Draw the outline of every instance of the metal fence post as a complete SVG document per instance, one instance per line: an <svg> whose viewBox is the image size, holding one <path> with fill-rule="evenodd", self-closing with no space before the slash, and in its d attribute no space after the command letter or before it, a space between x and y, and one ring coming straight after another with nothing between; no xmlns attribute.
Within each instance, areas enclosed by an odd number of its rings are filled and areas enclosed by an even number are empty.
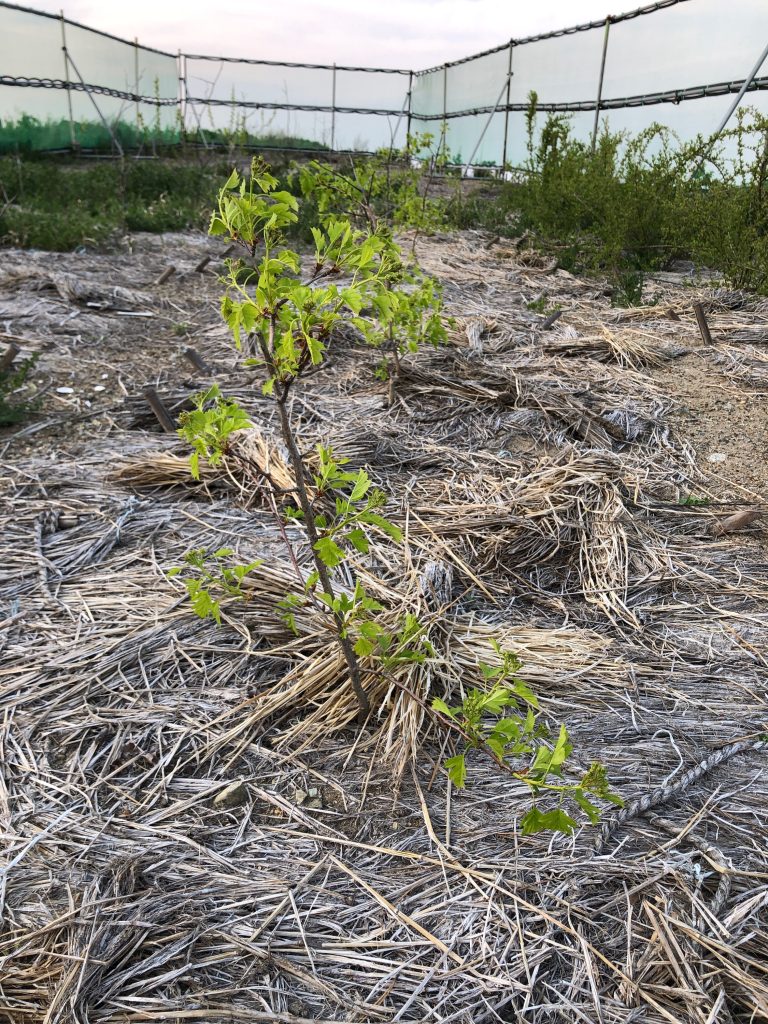
<svg viewBox="0 0 768 1024"><path fill-rule="evenodd" d="M509 118L509 111L511 87L512 67L514 40L510 40L509 47L508 74L507 83L505 120L503 146L502 161L502 170L506 169L507 163L508 140Z"/></svg>
<svg viewBox="0 0 768 1024"><path fill-rule="evenodd" d="M139 98L140 94L139 54L138 37L134 38L134 75L136 103L136 119L137 129L141 128L141 115Z"/></svg>
<svg viewBox="0 0 768 1024"><path fill-rule="evenodd" d="M72 106L70 81L69 72L69 62L66 42L64 10L60 11L60 18L62 45L62 49L64 60L64 68L70 132L71 146L74 150L77 146L74 124Z"/></svg>
<svg viewBox="0 0 768 1024"><path fill-rule="evenodd" d="M407 114L406 137L406 148L410 150L410 145L409 141L411 136L412 108L412 102L414 75L413 71L409 71L409 78L407 100Z"/></svg>
<svg viewBox="0 0 768 1024"><path fill-rule="evenodd" d="M447 149L447 133L448 135L447 123L447 64L443 68L444 73L443 78L443 119L441 127L441 143L440 148L443 156L447 159L448 154Z"/></svg>
<svg viewBox="0 0 768 1024"><path fill-rule="evenodd" d="M336 97L337 75L336 63L334 61L332 72L332 105L331 136L331 152L335 152L335 139L336 117Z"/></svg>
<svg viewBox="0 0 768 1024"><path fill-rule="evenodd" d="M185 142L186 134L186 75L185 66L186 58L179 49L177 57L177 75L178 79L177 102L177 124L179 129L180 139L181 143Z"/></svg>
<svg viewBox="0 0 768 1024"><path fill-rule="evenodd" d="M592 151L595 152L601 108L602 93L606 60L609 38L609 31L612 17L608 16L605 21L605 26L597 96L591 144Z"/></svg>

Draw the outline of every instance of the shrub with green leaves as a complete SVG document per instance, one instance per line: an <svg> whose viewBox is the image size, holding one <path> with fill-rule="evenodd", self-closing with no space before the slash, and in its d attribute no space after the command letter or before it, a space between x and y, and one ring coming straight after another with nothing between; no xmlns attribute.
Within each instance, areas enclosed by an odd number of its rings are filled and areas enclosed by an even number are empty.
<svg viewBox="0 0 768 1024"><path fill-rule="evenodd" d="M192 549L183 556L183 565L172 567L168 572L169 577L180 577L187 591L194 612L201 618L212 618L221 625L221 610L220 601L221 597L245 599L242 587L243 580L263 563L260 559L246 564L231 563L231 557L234 553L233 548L223 547L209 553L205 548Z"/></svg>
<svg viewBox="0 0 768 1024"><path fill-rule="evenodd" d="M350 322L371 345L379 345L394 332L397 312L404 323L422 322L425 296L416 294L406 315L408 300L404 293L393 299L390 286L394 275L402 272L399 252L389 233L360 229L348 221L330 217L312 229L314 254L311 267L303 273L301 256L286 245L285 234L298 220L298 202L259 161L254 161L248 179L234 170L220 192L209 232L225 236L241 246L246 256L229 260L221 309L246 366L261 372L263 394L274 398L300 504L287 515L304 523L315 569L297 581L301 586L282 600L279 609L287 626L296 630L296 610L309 601L327 610L347 665L350 680L363 720L371 709L360 680L358 656L381 656L383 662L396 657L421 658L422 632L416 622L407 621L394 636L375 621L381 606L356 582L351 592L333 576L351 552L367 555L373 536L399 541L401 531L382 514L387 499L362 469L353 474L344 468L347 462L325 446L318 446L313 497L310 493L307 467L298 446L288 408L288 396L301 377L322 362L336 327ZM194 449L191 470L197 475L201 456L215 463L226 453L229 436L249 423L246 412L214 388L197 398L194 409L185 415L179 431Z"/></svg>
<svg viewBox="0 0 768 1024"><path fill-rule="evenodd" d="M382 286L371 297L374 314L379 323L391 363L386 360L382 367L383 376L398 376L400 369L400 357L426 343L435 346L445 341L446 333L441 313L442 291L440 285L420 269L413 252L407 261L392 236L392 227L430 231L444 226L441 203L430 199L428 186L421 186L422 171L411 166L410 153L431 146L432 135L409 138L409 145L404 152L383 151L362 165L354 165L347 175L328 165L314 160L300 170L299 183L305 201L311 202L321 225L331 225L340 215L359 228L366 228L380 239L383 247Z"/></svg>
<svg viewBox="0 0 768 1024"><path fill-rule="evenodd" d="M498 187L492 195L456 193L445 211L451 223L459 227L482 227L511 237L527 232L568 271L606 274L614 287L614 302L625 305L640 303L643 276L681 258L721 272L733 286L768 293L768 117L754 110L740 110L733 125L715 142L702 137L682 144L670 130L656 123L636 135L612 131L607 123L594 144L575 137L568 116L550 113L539 125L537 96L531 93L527 116L527 158L517 181Z"/></svg>
<svg viewBox="0 0 768 1024"><path fill-rule="evenodd" d="M425 307L439 315L435 292L426 303L418 289L399 288L404 276L400 254L388 229L365 221L359 226L329 213L311 232L315 248L309 266L286 243L285 233L298 221L299 203L261 163L254 162L248 179L234 171L220 191L210 230L239 244L246 256L229 260L221 311L246 366L261 374L263 393L274 401L295 484L298 506L275 511L296 572L296 586L279 601L276 611L290 631L299 633L298 612L308 607L326 616L344 659L362 724L372 710L361 680L360 659L399 686L397 669L436 657L424 625L410 612L395 624L380 600L367 591L354 569L358 559L369 556L373 545L400 543L402 530L386 516L387 497L364 469L348 470L348 460L323 444L302 456L291 417L289 399L301 378L323 362L337 326L351 322L373 346L384 337L409 345L423 329ZM594 766L576 783L560 779L571 746L564 728L551 745L534 713L539 705L533 692L515 675L520 663L495 645L501 665L481 668L487 689L471 689L457 708L436 699L432 708L435 718L464 738L467 747L488 751L498 764L532 789L570 798L594 821L599 811L588 795L612 800L600 766ZM201 457L216 465L226 455L232 434L250 423L246 411L214 387L196 398L193 409L184 415L179 432L192 447L191 470L198 476ZM220 620L220 595L242 597L242 579L259 565L223 565L233 552L223 548L211 556L200 550L188 553L184 565L172 571L182 576L197 614ZM543 811L536 807L525 817L525 830L573 828L573 820L562 807ZM285 521L304 526L312 567L302 569L284 530ZM463 786L466 775L465 751L445 763L454 783ZM510 759L529 757L528 769L510 766Z"/></svg>

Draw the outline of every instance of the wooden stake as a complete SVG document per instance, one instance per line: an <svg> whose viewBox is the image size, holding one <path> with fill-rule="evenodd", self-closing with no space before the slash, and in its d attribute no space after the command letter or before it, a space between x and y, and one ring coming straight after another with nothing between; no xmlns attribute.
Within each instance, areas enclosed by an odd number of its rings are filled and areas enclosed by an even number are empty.
<svg viewBox="0 0 768 1024"><path fill-rule="evenodd" d="M12 342L7 347L0 361L0 373L6 373L10 370L17 355L19 354L20 350L19 346Z"/></svg>
<svg viewBox="0 0 768 1024"><path fill-rule="evenodd" d="M545 318L541 325L542 330L549 330L562 315L563 310L557 310Z"/></svg>
<svg viewBox="0 0 768 1024"><path fill-rule="evenodd" d="M196 350L188 346L184 351L184 356L192 365L197 371L203 374L210 374L210 369L204 360Z"/></svg>
<svg viewBox="0 0 768 1024"><path fill-rule="evenodd" d="M169 265L160 275L154 282L155 286L159 286L163 284L170 279L176 271L175 266Z"/></svg>
<svg viewBox="0 0 768 1024"><path fill-rule="evenodd" d="M143 389L144 397L164 431L168 433L175 433L177 428L175 421L157 393L154 387L148 386Z"/></svg>
<svg viewBox="0 0 768 1024"><path fill-rule="evenodd" d="M195 267L194 270L197 273L203 273L211 260L212 257L209 255L205 255Z"/></svg>
<svg viewBox="0 0 768 1024"><path fill-rule="evenodd" d="M706 317L704 309L701 303L695 303L693 307L702 339L705 344L712 345L713 341Z"/></svg>

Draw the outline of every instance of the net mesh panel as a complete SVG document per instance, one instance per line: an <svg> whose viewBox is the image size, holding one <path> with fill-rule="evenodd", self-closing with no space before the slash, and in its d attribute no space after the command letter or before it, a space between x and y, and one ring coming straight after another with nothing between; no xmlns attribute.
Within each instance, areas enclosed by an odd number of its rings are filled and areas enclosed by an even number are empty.
<svg viewBox="0 0 768 1024"><path fill-rule="evenodd" d="M188 132L199 128L205 133L247 133L249 137L265 142L327 147L331 140L332 116L328 111L285 110L273 109L272 104L331 107L332 101L332 72L324 69L301 68L194 59L186 60L186 91L189 99L186 123Z"/></svg>
<svg viewBox="0 0 768 1024"><path fill-rule="evenodd" d="M446 110L450 112L467 110L479 107L493 107L498 101L503 89L502 101L505 101L509 58L508 48L498 52L464 63L448 67L446 86Z"/></svg>
<svg viewBox="0 0 768 1024"><path fill-rule="evenodd" d="M752 69L768 38L768 2L735 3L726 10L722 0L698 0L657 12L652 16L611 25L602 94L604 100L640 95L649 91L660 92L718 83L743 80ZM692 139L700 134L708 136L715 130L733 102L734 94L680 102L609 110L601 113L600 126L636 134L656 122L670 128L682 140ZM752 91L746 94L740 106L768 113L768 93ZM725 142L725 152L732 157L735 152L733 143ZM768 76L768 60L759 73Z"/></svg>
<svg viewBox="0 0 768 1024"><path fill-rule="evenodd" d="M380 149L389 148L401 149L405 147L407 130L407 116L399 113L383 116L337 113L335 117L334 149L364 152L374 152Z"/></svg>
<svg viewBox="0 0 768 1024"><path fill-rule="evenodd" d="M417 75L414 79L412 95L412 116L417 119L422 115L437 115L443 113L444 93L444 73L443 68ZM420 130L433 130L439 134L439 123L430 129L423 127L430 122L420 122Z"/></svg>
<svg viewBox="0 0 768 1024"><path fill-rule="evenodd" d="M600 28L582 32L572 35L541 40L513 47L510 102L515 104L526 103L530 92L536 91L540 103L553 103L575 101L596 101L604 35L604 29Z"/></svg>
<svg viewBox="0 0 768 1024"><path fill-rule="evenodd" d="M727 3L723 0L697 0L657 12L653 15L611 25L603 90L604 98L620 97L740 79L748 74L768 40L768 4L762 0L752 3Z"/></svg>
<svg viewBox="0 0 768 1024"><path fill-rule="evenodd" d="M409 119L405 109L409 85L408 74L336 70L335 86L333 70L192 58L186 58L186 127L193 133L199 128L214 141L247 135L265 144L368 150L404 143ZM152 138L175 142L179 137L177 59L65 22L66 43L73 65L66 74L59 19L0 5L0 75L15 79L82 80L89 85L128 94L120 97L99 92L92 99L82 90L69 91L76 143L86 148L111 144L102 116L128 149ZM604 103L645 94L742 80L751 69L768 35L768 0L738 0L726 9L722 0L695 0L611 25L602 94ZM500 100L504 107L510 50L504 49L412 77L411 129L439 136L444 112L449 113L445 148L455 160L500 163L506 150L507 161L518 166L526 157L525 118L519 111L489 113ZM605 27L599 27L513 46L509 100L514 105L524 105L532 89L542 103L596 102ZM0 149L58 149L71 144L67 90L0 84ZM599 124L614 131L637 132L658 121L685 139L712 132L732 102L732 95L602 110ZM571 113L572 130L577 137L589 140L595 113ZM768 113L768 91L747 93L742 105ZM273 109L277 105L326 109Z"/></svg>
<svg viewBox="0 0 768 1024"><path fill-rule="evenodd" d="M129 94L120 98L95 92L92 100L84 89L0 86L0 150L52 150L70 147L73 141L84 149L111 147L113 134L126 146L139 146L151 136L170 142L179 138L177 106L178 76L176 59L66 22L64 28L69 62L64 61L61 20L0 6L0 74L15 78L47 80L52 85L71 82ZM135 102L134 94L144 97L146 102ZM74 124L70 127L70 105ZM158 99L166 102L161 105L151 101Z"/></svg>

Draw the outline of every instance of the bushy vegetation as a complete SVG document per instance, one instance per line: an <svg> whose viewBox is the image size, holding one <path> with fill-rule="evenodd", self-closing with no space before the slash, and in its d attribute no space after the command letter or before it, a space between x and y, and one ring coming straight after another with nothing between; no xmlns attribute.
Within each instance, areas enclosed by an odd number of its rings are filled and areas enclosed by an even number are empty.
<svg viewBox="0 0 768 1024"><path fill-rule="evenodd" d="M128 231L170 231L204 226L207 222L213 183L221 174L220 164L206 165L189 162L160 160L84 163L39 159L0 158L0 244L67 252L82 245L99 246Z"/></svg>
<svg viewBox="0 0 768 1024"><path fill-rule="evenodd" d="M732 285L767 293L768 281L768 119L753 111L742 112L735 124L713 147L702 137L683 145L663 126L655 124L633 138L604 128L594 147L573 137L567 116L551 114L537 130L536 96L532 96L528 114L528 159L519 179L500 188L496 202L489 202L487 196L464 197L457 193L447 208L452 223L459 227L482 226L509 236L530 232L538 244L554 252L561 266L572 271L605 273L614 281L619 300L638 299L642 273L664 268L671 260L683 258L721 272Z"/></svg>
<svg viewBox="0 0 768 1024"><path fill-rule="evenodd" d="M71 149L73 136L76 147L83 151L110 153L114 151L115 139L125 152L161 152L181 144L230 149L234 147L248 148L312 150L327 150L326 146L316 141L267 130L251 132L244 123L235 121L226 128L209 127L184 130L178 120L169 125L164 125L156 118L148 122L140 118L134 121L114 120L108 129L101 121L88 120L71 122L67 119L40 119L30 115L23 115L17 119L0 119L0 154L29 154Z"/></svg>
<svg viewBox="0 0 768 1024"><path fill-rule="evenodd" d="M718 271L734 286L768 294L768 119L752 111L741 112L734 126L713 146L703 138L683 145L663 126L653 125L633 138L604 129L594 146L573 137L567 116L550 114L541 124L533 94L528 114L528 149L526 165L511 183L488 182L487 192L467 192L458 182L436 198L433 182L454 170L441 142L427 135L410 140L407 150L348 160L343 169L324 162L324 187L338 195L341 210L363 212L371 228L379 217L396 227L428 232L448 227L484 227L501 235L519 236L527 232L532 243L554 254L566 270L607 275L614 285L614 300L625 305L639 301L643 275L681 258ZM127 230L165 231L204 226L213 190L224 169L223 157L214 155L201 159L131 160L93 164L14 157L0 158L0 243L67 251L82 244L101 245ZM297 169L285 178L289 187L305 196L291 235L311 242L311 229L325 214L307 184L318 179L316 161L313 176ZM254 142L244 128L205 132L207 141L227 148L230 167L238 146ZM319 146L306 140L264 135L262 144L282 148Z"/></svg>

